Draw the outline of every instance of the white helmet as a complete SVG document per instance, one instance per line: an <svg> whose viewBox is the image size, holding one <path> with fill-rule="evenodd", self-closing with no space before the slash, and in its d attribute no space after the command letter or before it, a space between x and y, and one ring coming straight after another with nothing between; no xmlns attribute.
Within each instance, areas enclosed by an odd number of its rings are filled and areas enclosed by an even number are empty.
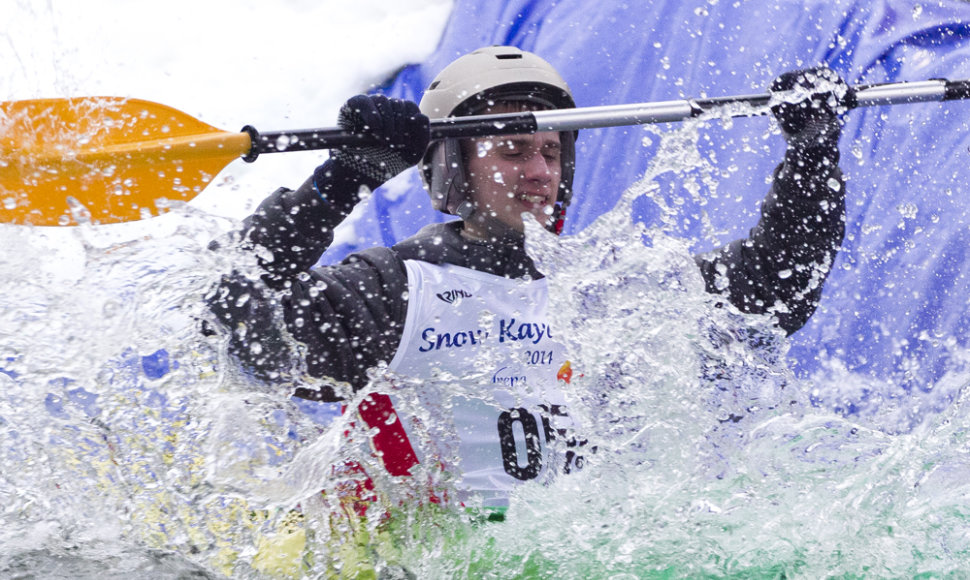
<svg viewBox="0 0 970 580"><path fill-rule="evenodd" d="M425 92L419 106L421 111L430 118L457 117L479 114L496 101L532 103L542 109L574 108L575 104L570 89L555 69L546 61L532 53L510 46L493 46L479 49L457 59L440 72ZM422 160L421 173L435 209L467 219L474 209L468 194L465 167L458 139L451 138L433 142ZM552 227L558 233L571 198L575 163L575 142L577 131L560 133L562 173Z"/></svg>

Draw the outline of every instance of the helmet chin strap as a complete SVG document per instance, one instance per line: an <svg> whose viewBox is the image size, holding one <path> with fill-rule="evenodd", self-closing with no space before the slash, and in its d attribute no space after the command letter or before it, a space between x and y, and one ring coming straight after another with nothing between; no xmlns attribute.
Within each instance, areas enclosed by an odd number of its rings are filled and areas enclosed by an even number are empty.
<svg viewBox="0 0 970 580"><path fill-rule="evenodd" d="M454 213L464 221L469 221L475 212L475 206L473 202L469 200L465 200L457 206Z"/></svg>

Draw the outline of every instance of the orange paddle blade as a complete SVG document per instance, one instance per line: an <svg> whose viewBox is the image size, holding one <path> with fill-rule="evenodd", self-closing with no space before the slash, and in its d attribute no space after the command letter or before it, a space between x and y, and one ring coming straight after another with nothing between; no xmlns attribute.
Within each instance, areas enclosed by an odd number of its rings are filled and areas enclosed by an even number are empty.
<svg viewBox="0 0 970 580"><path fill-rule="evenodd" d="M0 222L52 226L75 224L80 216L89 216L90 222L104 224L138 220L167 211L163 200L189 200L202 191L228 163L250 151L250 134L224 132L169 107L144 100L109 97L87 97L70 99L40 99L0 103Z"/></svg>

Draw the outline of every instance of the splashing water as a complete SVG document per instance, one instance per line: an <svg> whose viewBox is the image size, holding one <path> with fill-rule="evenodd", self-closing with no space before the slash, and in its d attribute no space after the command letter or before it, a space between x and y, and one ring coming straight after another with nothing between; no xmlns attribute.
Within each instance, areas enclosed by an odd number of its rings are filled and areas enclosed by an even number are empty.
<svg viewBox="0 0 970 580"><path fill-rule="evenodd" d="M585 469L542 485L525 485L515 494L505 522L477 529L445 547L451 558L415 558L410 568L430 577L670 578L675 577L889 577L942 574L962 570L968 554L966 492L968 463L962 398L912 431L890 423L880 430L810 406L809 397L820 389L835 390L842 385L818 385L795 377L784 363L785 341L764 317L742 316L707 294L686 245L665 235L677 212L658 196L657 178L668 171L688 183L693 196L716 187L713 169L697 153L698 124L689 124L661 137L661 146L645 177L625 193L615 210L572 239L556 239L534 223L527 225L531 252L551 282L552 324L582 376L566 386L571 413L590 450ZM643 195L661 207L663 228L650 229L630 220L632 204ZM959 373L947 381L966 384ZM960 392L952 383L942 391Z"/></svg>
<svg viewBox="0 0 970 580"><path fill-rule="evenodd" d="M408 479L383 477L369 446L369 431L335 406L290 400L288 388L263 385L242 374L226 356L222 338L203 336L204 295L230 266L257 274L252 257L208 252L205 245L226 227L181 207L182 228L172 235L104 247L93 244L89 225L49 235L32 228L0 227L0 240L9 253L0 268L0 442L0 572L58 577L406 577L732 577L907 576L959 571L967 560L967 421L963 397L911 430L876 429L810 406L810 395L821 386L795 377L785 364L786 342L767 317L742 315L706 291L686 244L672 237L679 209L659 194L658 177L672 173L695 199L716 189L715 172L696 147L704 123L689 123L670 132L653 131L660 146L644 178L625 193L616 209L573 238L555 238L533 222L527 223L530 251L550 280L551 323L567 350L575 373L565 389L575 434L586 442L583 469L516 490L504 522L490 522L447 503L453 475L425 465L453 465L452 451L434 447L432 434L454 428L444 418L455 396L475 396L457 381L415 383L377 369L372 385L347 404L352 407L383 393L393 394L416 431L425 461ZM645 197L662 210L659 227L632 222L632 204ZM949 392L959 392L966 377L949 376Z"/></svg>

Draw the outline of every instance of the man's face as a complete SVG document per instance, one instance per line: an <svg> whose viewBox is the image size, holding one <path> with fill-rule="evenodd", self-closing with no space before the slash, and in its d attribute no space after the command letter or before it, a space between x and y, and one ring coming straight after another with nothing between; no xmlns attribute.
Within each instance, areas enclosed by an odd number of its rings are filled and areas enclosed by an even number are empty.
<svg viewBox="0 0 970 580"><path fill-rule="evenodd" d="M485 238L495 233L494 220L518 232L524 231L522 213L530 213L544 226L551 225L562 173L560 136L558 132L545 132L536 134L480 138L467 140L462 144L472 200L476 205L476 211L465 224L466 233L474 237Z"/></svg>
<svg viewBox="0 0 970 580"><path fill-rule="evenodd" d="M507 228L520 232L524 231L522 213L530 213L544 226L551 226L562 173L560 136L558 132L545 132L531 135L498 136L464 140L461 145L469 187L469 195L476 208L471 217L465 221L465 234L482 239L502 235ZM512 113L536 109L533 104L520 102L498 102L478 114Z"/></svg>

